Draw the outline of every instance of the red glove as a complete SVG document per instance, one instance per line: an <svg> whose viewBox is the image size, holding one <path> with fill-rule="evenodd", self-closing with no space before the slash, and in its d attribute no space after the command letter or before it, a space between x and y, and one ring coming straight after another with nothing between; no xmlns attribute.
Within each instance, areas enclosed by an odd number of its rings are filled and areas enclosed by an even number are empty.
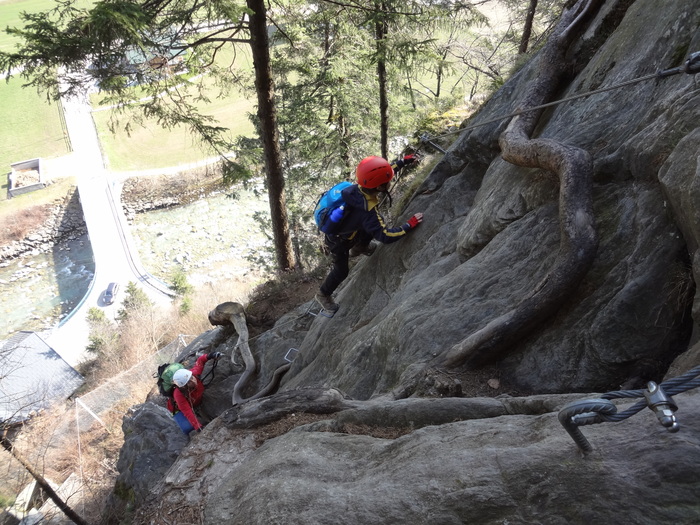
<svg viewBox="0 0 700 525"><path fill-rule="evenodd" d="M418 213L416 214L410 218L406 224L408 230L416 228L422 221L423 219L423 215L422 213Z"/></svg>
<svg viewBox="0 0 700 525"><path fill-rule="evenodd" d="M416 156L414 155L405 155L402 160L405 166L410 164L417 160Z"/></svg>

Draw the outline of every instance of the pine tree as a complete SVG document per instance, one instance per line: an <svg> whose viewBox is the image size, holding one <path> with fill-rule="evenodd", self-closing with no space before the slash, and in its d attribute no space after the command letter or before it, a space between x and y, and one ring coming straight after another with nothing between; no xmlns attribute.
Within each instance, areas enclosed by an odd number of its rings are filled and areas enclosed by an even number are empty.
<svg viewBox="0 0 700 525"><path fill-rule="evenodd" d="M179 73L186 72L190 75L207 74L218 78L223 90L233 76L229 68L218 64L216 58L224 47L239 44L250 46L254 64L260 138L264 148L265 171L270 201L273 234L278 266L282 270L294 268L294 260L287 222L283 175L280 157L273 82L270 68L266 3L262 0L247 0L245 4L212 1L196 2L189 0L145 0L138 2L123 0L102 0L87 8L79 8L71 1L59 3L52 11L22 15L26 26L7 30L23 42L17 51L0 53L0 68L9 73L19 70L30 86L56 97L68 96L83 92L93 82L110 95L107 101L123 111L132 101L147 97L140 107L145 117L155 118L164 127L185 126L208 147L222 156L226 177L231 178L244 171L226 157L233 145L225 129L213 118L200 112L196 104L216 95L204 91L201 83L184 82Z"/></svg>

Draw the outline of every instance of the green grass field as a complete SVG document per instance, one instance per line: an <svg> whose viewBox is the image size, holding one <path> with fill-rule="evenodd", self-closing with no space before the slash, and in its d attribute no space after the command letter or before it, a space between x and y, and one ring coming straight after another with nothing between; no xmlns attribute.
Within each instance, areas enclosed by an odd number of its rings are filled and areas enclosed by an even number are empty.
<svg viewBox="0 0 700 525"><path fill-rule="evenodd" d="M70 152L69 145L62 123L62 110L57 103L48 101L31 88L23 88L21 79L13 78L8 82L0 81L0 120L3 124L0 134L0 172L2 179L0 190L0 199L5 199L8 183L6 174L10 172L12 163L37 157L50 158L61 156Z"/></svg>
<svg viewBox="0 0 700 525"><path fill-rule="evenodd" d="M77 185L77 181L75 177L65 177L57 180L42 190L29 193L17 196L11 199L0 199L0 223L5 224L9 217L15 215L18 211L35 206L39 206L52 203L57 199L65 197L71 189Z"/></svg>
<svg viewBox="0 0 700 525"><path fill-rule="evenodd" d="M23 26L23 21L20 17L21 12L33 13L47 11L55 7L56 3L55 0L0 0L0 51L7 52L13 51L17 40L14 36L9 35L4 31L8 27L15 27L19 28ZM76 8L91 5L92 0L80 0L75 4Z"/></svg>
<svg viewBox="0 0 700 525"><path fill-rule="evenodd" d="M126 171L168 167L195 162L211 157L216 154L205 149L187 129L164 129L154 120L147 121L140 125L134 123L135 118L129 118L129 112L136 114L140 111L138 105L134 104L127 113L116 115L120 121L115 127L115 133L110 132L110 120L114 115L111 109L94 111L93 116L104 150L109 161L109 169L116 171ZM218 125L228 128L230 137L249 136L254 133L254 128L247 115L254 110L256 102L245 97L238 91L233 88L228 95L198 105L201 112L214 117L218 121ZM252 66L247 49L238 50L236 62L237 67L250 69ZM209 93L217 93L218 89L214 84L214 80L205 76L201 79ZM219 60L228 64L233 58L232 52L219 54ZM92 97L93 106L96 110L101 97L97 94ZM129 134L122 131L126 123L133 124Z"/></svg>
<svg viewBox="0 0 700 525"><path fill-rule="evenodd" d="M47 101L45 96L37 93L33 88L22 88L24 81L20 78L13 78L8 82L0 80L0 121L3 125L0 135L0 200L5 200L8 183L6 174L10 172L11 163L38 157L49 158L61 156L70 152L69 143L64 132L60 105L52 101ZM14 50L16 39L5 32L6 27L21 27L20 13L46 11L55 5L55 0L0 0L0 51L9 52Z"/></svg>
<svg viewBox="0 0 700 525"><path fill-rule="evenodd" d="M67 144L63 136L58 105L45 103L33 89L21 89L21 79L11 79L9 86L4 83L0 87L0 115L5 125L0 133L0 166L10 172L9 163L35 157L50 158L68 153ZM199 144L198 140L185 129L164 130L156 121L145 122L144 127L134 125L130 135L119 131L125 122L131 120L127 114L121 116L122 125L116 127L117 135L108 130L112 111L97 111L93 115L103 148L107 156L110 169L118 171L137 170L166 167L199 161L214 155ZM253 134L254 130L246 114L254 110L254 102L246 99L240 93L233 92L227 97L214 99L208 104L199 106L202 112L214 116L221 126L229 128L231 137ZM20 11L35 12L50 10L55 4L54 0L0 0L0 51L12 51L17 40L3 32L6 27L21 26ZM238 50L236 64L245 68L251 68L249 52ZM220 58L225 64L231 64L233 53L221 53ZM3 178L0 198L4 199L8 182ZM91 97L95 106L99 105L100 95ZM89 5L90 0L82 0L81 5ZM211 80L205 79L205 83L214 84Z"/></svg>
<svg viewBox="0 0 700 525"><path fill-rule="evenodd" d="M115 114L108 109L93 112L93 117L110 170L127 171L170 167L201 161L216 154L206 149L198 142L198 138L185 129L165 129L155 120L147 121L141 126L135 120L139 111L138 104L134 104L128 111L122 114ZM36 93L22 92L18 87L20 81L12 80L12 89L0 91L1 114L5 123L12 123L0 132L0 162L9 167L8 163L38 156L49 158L66 152L62 143L62 131L55 124L60 126L58 106L42 105ZM255 97L248 98L234 89L223 98L215 98L219 90L213 79L204 76L205 92L213 96L210 102L199 106L200 112L213 116L219 125L229 129L229 138L252 135L255 131L247 115L255 110ZM0 0L0 28L22 24L18 14L22 11L38 11L50 9L55 4L53 0ZM217 61L227 67L233 65L241 71L250 71L252 67L248 46L239 46L235 55L232 49L222 49L217 55ZM0 35L0 50L7 49L14 43L3 31ZM93 108L99 110L102 97L99 93L91 96ZM136 89L135 99L143 95L143 90ZM131 128L128 134L123 129L128 122ZM113 127L114 133L110 129L115 117L119 120ZM82 5L88 5L93 0L81 0ZM11 97L17 97L17 103Z"/></svg>
<svg viewBox="0 0 700 525"><path fill-rule="evenodd" d="M199 161L212 156L212 152L201 148L197 138L184 129L165 130L155 121L146 122L143 127L136 125L134 116L126 113L120 117L120 125L115 126L116 134L110 132L111 110L93 112L95 122L110 169L117 171L139 170L172 166ZM0 86L0 115L4 124L0 137L0 169L9 170L9 163L38 156L49 158L66 153L67 143L62 133L59 105L47 103L33 90L20 88L21 81L14 79L9 84ZM231 137L251 135L255 132L247 116L255 107L254 95L249 98L233 91L223 98L214 98L209 104L199 106L202 112L214 116L220 125L229 129ZM3 31L7 27L22 27L20 13L48 11L56 6L56 0L0 0L0 51L13 51L17 40ZM216 60L227 68L233 66L245 72L252 69L249 49L244 45L238 47L235 57L232 49L221 49ZM213 80L204 77L205 90L213 96L218 90ZM75 7L89 7L95 0L76 0ZM97 94L91 97L94 108L99 108L101 96ZM126 122L132 124L130 135L122 131ZM133 111L138 112L138 106L134 105ZM6 187L7 183L3 178L2 185Z"/></svg>
<svg viewBox="0 0 700 525"><path fill-rule="evenodd" d="M32 13L46 10L51 8L54 3L50 0L0 0L0 36L0 51L7 52L12 52L17 41L15 37L9 35L4 31L8 27L20 27L24 24L20 18L20 13L24 11Z"/></svg>
<svg viewBox="0 0 700 525"><path fill-rule="evenodd" d="M117 130L113 134L109 129L110 111L93 112L93 117L100 137L100 141L109 162L109 169L115 171L126 171L168 167L200 161L214 155L212 151L207 151L189 131L183 128L171 129L163 129L156 121L147 121L142 125L134 125L129 134ZM231 136L252 134L255 130L245 114L253 109L252 104L244 99L224 101L206 108L207 113L214 115L221 125L229 128ZM119 116L124 121L129 120L128 114ZM139 111L136 106L132 111Z"/></svg>

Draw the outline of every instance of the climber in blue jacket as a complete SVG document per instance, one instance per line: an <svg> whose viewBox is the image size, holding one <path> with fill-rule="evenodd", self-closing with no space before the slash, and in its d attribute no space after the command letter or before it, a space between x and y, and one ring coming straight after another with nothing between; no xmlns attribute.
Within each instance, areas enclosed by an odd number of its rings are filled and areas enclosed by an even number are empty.
<svg viewBox="0 0 700 525"><path fill-rule="evenodd" d="M339 308L332 298L332 294L349 274L349 257L362 254L369 255L373 252L370 245L372 238L386 245L404 238L408 232L417 227L423 221L423 213L417 213L410 218L406 224L388 229L378 209L378 195L388 189L388 185L398 170L416 160L414 155L407 155L392 165L382 157L372 156L364 158L358 165L356 171L357 183L342 190L342 195L345 206L339 234L325 234L325 244L332 257L332 268L316 295L316 299L324 309L332 313L336 312Z"/></svg>

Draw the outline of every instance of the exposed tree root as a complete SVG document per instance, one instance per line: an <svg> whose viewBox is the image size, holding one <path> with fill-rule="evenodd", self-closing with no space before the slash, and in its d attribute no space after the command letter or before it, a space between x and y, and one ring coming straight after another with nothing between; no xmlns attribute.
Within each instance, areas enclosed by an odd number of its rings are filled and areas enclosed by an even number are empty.
<svg viewBox="0 0 700 525"><path fill-rule="evenodd" d="M549 139L529 139L541 112L532 111L514 118L499 139L503 159L520 166L542 168L555 173L560 181L559 213L561 234L560 248L553 268L545 278L535 286L532 293L511 310L493 320L437 358L434 364L449 368L464 365L479 366L501 357L512 345L552 315L578 285L590 268L596 254L598 242L592 207L592 161L587 151ZM567 64L565 54L583 24L600 6L600 0L580 0L570 9L564 12L556 30L540 53L537 79L525 95L521 108L533 107L547 102L556 90L563 70Z"/></svg>
<svg viewBox="0 0 700 525"><path fill-rule="evenodd" d="M218 305L209 315L209 321L213 325L233 324L238 336L236 348L239 349L245 365L245 370L234 386L231 402L235 405L267 396L277 388L283 375L290 369L291 363L280 366L274 372L270 382L261 390L249 398L244 398L242 393L256 372L257 365L248 343L249 335L243 306L238 303L228 302ZM231 356L233 363L235 349Z"/></svg>

